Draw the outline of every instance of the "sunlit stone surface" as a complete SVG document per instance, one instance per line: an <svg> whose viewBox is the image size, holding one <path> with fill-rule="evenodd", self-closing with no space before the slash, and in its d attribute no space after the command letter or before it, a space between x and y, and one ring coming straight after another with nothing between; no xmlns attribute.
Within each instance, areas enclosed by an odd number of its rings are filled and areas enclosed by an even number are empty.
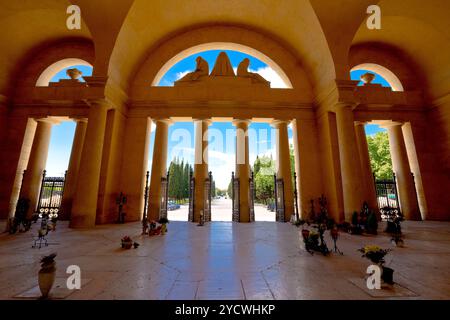
<svg viewBox="0 0 450 320"><path fill-rule="evenodd" d="M67 266L75 264L81 267L84 286L66 297L66 299L372 299L375 295L369 294L353 283L355 279L363 279L368 263L356 250L366 244L375 244L385 247L391 247L388 235L368 236L341 235L337 245L344 253L343 257L332 253L328 258L317 254L312 256L304 250L295 227L287 223L259 222L248 224L225 222L215 222L199 227L192 223L173 221L168 225L169 231L165 236L148 237L140 235L141 227L140 222L121 225L103 225L90 230L71 230L64 221L58 223L57 230L48 236L50 246L40 249L32 249L32 236L36 233L37 225L33 226L32 232L14 235L0 234L0 299L11 299L36 287L40 256L57 251L57 278L65 278ZM405 248L396 248L387 257L386 265L395 270L394 278L403 289L394 293L379 294L382 298L407 299L450 299L450 222L404 222ZM142 245L137 249L124 250L120 248L120 239L126 234ZM332 242L327 233L326 241L331 249ZM0 228L6 227L2 220ZM401 294L408 292L409 296Z"/></svg>

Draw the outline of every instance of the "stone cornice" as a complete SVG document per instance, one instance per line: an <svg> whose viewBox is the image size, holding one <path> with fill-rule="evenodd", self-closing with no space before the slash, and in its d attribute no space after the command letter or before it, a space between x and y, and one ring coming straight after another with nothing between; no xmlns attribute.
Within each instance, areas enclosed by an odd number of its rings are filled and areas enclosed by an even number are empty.
<svg viewBox="0 0 450 320"><path fill-rule="evenodd" d="M450 92L438 98L433 100L431 103L432 104L427 105L429 109L430 108L433 108L441 106L441 105L450 104Z"/></svg>

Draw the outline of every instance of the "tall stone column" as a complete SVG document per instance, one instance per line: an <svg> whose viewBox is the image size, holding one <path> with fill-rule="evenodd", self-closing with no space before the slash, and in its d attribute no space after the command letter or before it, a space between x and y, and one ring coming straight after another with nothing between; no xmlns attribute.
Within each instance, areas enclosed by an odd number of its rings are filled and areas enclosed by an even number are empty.
<svg viewBox="0 0 450 320"><path fill-rule="evenodd" d="M310 200L318 198L323 193L322 188L322 169L320 162L320 152L319 148L317 127L314 119L310 119L306 120L302 119L295 119L293 122L293 140L295 156L295 165L297 176L297 185L299 216L303 219L307 219L310 211Z"/></svg>
<svg viewBox="0 0 450 320"><path fill-rule="evenodd" d="M360 212L364 199L364 194L363 183L361 177L361 165L358 146L355 133L353 112L352 111L352 106L345 104L338 104L336 107L336 117L338 136L341 171L343 193L345 220L350 223L353 211Z"/></svg>
<svg viewBox="0 0 450 320"><path fill-rule="evenodd" d="M233 121L233 123L236 127L236 161L235 178L239 178L239 198L240 222L250 222L249 190L250 190L249 180L250 176L249 151L248 140L248 126L250 121L246 120L238 119Z"/></svg>
<svg viewBox="0 0 450 320"><path fill-rule="evenodd" d="M402 123L396 122L391 122L382 126L388 130L390 150L393 167L396 177L398 193L400 204L400 208L405 218L409 220L421 220L414 183L410 167L405 143L402 131Z"/></svg>
<svg viewBox="0 0 450 320"><path fill-rule="evenodd" d="M109 107L108 103L104 100L90 101L90 108L88 118L87 130L84 141L79 170L77 183L72 205L70 227L75 228L87 228L95 226L99 185L105 131L106 125L107 111Z"/></svg>
<svg viewBox="0 0 450 320"><path fill-rule="evenodd" d="M155 139L153 150L152 166L149 196L148 220L159 220L161 197L161 178L166 177L167 171L167 162L168 140L168 129L171 121L168 119L159 119L155 120L156 124Z"/></svg>
<svg viewBox="0 0 450 320"><path fill-rule="evenodd" d="M204 212L204 206L205 202L204 195L204 183L208 176L208 127L212 122L209 120L196 120L195 123L195 153L194 174L195 184L194 203L195 203L194 210L194 222L200 222L200 215L201 211Z"/></svg>
<svg viewBox="0 0 450 320"><path fill-rule="evenodd" d="M362 174L361 178L363 182L364 191L364 201L368 201L367 202L370 208L376 211L378 205L376 197L376 193L372 170L370 162L370 158L367 141L365 130L365 122L361 122L357 121L355 124L355 130L359 153L361 164L361 168Z"/></svg>
<svg viewBox="0 0 450 320"><path fill-rule="evenodd" d="M122 161L121 180L121 186L124 193L127 197L126 212L126 221L138 221L142 219L144 204L144 196L146 173L148 165L149 145L151 130L151 119L147 117L131 117L127 119L125 138Z"/></svg>
<svg viewBox="0 0 450 320"><path fill-rule="evenodd" d="M287 130L288 121L275 120L272 124L277 131L276 134L276 173L277 179L283 179L284 185L284 191L285 221L290 221L292 215L295 213L294 208L294 201L292 179L293 175L292 174L290 160L290 151L288 135L288 128Z"/></svg>
<svg viewBox="0 0 450 320"><path fill-rule="evenodd" d="M86 133L87 125L87 119L75 119L76 124L76 128L72 146L68 169L64 186L64 192L61 206L60 215L60 220L69 220L70 218L73 200L74 195L76 191L79 170L84 141Z"/></svg>
<svg viewBox="0 0 450 320"><path fill-rule="evenodd" d="M36 209L39 196L43 172L45 169L48 156L48 151L50 142L52 125L54 121L46 118L44 119L38 119L30 155L26 171L23 182L20 198L24 198L29 200L29 208L27 214L27 218L31 218Z"/></svg>

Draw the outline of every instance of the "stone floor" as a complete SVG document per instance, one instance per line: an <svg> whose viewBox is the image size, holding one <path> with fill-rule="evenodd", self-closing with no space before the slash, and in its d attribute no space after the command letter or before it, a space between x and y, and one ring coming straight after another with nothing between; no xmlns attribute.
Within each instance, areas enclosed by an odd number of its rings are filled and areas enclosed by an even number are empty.
<svg viewBox="0 0 450 320"><path fill-rule="evenodd" d="M49 234L49 247L31 249L33 237L37 230L36 224L30 232L14 235L0 234L0 299L20 299L36 297L37 273L39 269L39 257L57 251L57 283L64 284L67 265L81 266L83 289L64 293L54 293L54 298L77 299L450 299L450 222L405 222L403 226L405 234L405 248L395 248L387 257L386 265L395 270L396 289L375 292L364 288L364 275L369 262L361 257L357 249L366 244L375 244L385 247L391 247L388 236L382 233L377 236L354 236L342 234L337 244L345 255L333 254L327 257L317 254L311 255L305 251L299 239L298 229L288 223L260 222L245 224L226 222L214 222L201 227L191 223L173 221L168 225L169 231L166 235L151 237L140 235L141 229L140 223L99 226L92 230L71 230L65 222L59 222L57 230ZM120 248L120 238L128 235L141 244L139 248L126 250ZM326 239L330 248L332 243L327 232ZM4 230L5 222L1 221L0 228Z"/></svg>

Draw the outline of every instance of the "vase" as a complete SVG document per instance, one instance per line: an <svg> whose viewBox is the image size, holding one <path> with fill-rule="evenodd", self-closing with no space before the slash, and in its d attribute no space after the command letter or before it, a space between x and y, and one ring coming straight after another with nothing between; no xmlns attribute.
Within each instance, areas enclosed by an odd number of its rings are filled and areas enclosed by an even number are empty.
<svg viewBox="0 0 450 320"><path fill-rule="evenodd" d="M55 262L52 262L52 263L42 267L39 272L38 277L38 282L42 297L44 299L48 297L50 291L53 286L55 279L56 275L56 271Z"/></svg>
<svg viewBox="0 0 450 320"><path fill-rule="evenodd" d="M75 68L71 68L73 69L67 69L66 73L72 80L76 80L82 76L82 72L79 70Z"/></svg>
<svg viewBox="0 0 450 320"><path fill-rule="evenodd" d="M394 270L390 268L382 266L382 275L381 277L384 282L388 284L394 284L393 277Z"/></svg>
<svg viewBox="0 0 450 320"><path fill-rule="evenodd" d="M361 75L360 79L366 84L371 84L371 83L374 79L375 78L375 74L371 73L366 73L362 75Z"/></svg>

